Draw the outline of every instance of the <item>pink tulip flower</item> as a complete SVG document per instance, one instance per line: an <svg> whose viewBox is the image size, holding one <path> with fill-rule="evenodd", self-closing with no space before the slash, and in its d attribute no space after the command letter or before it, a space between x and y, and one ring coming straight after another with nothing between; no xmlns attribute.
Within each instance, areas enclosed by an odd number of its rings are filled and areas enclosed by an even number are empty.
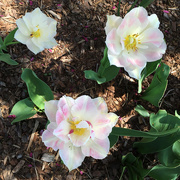
<svg viewBox="0 0 180 180"><path fill-rule="evenodd" d="M156 14L153 14L149 16L145 8L141 7L133 8L129 13L127 13L123 19L121 17L113 15L108 15L105 30L107 36L106 39L106 44L108 48L108 57L110 64L119 67L123 67L127 71L130 76L136 79L141 79L141 72L145 67L148 62L152 62L161 59L163 54L165 53L167 47L165 42L163 33L158 29L160 23Z"/></svg>
<svg viewBox="0 0 180 180"><path fill-rule="evenodd" d="M59 148L59 153L62 160L67 167L70 171L80 166L86 156L90 156L96 159L102 159L106 157L109 151L110 147L110 143L108 137L110 133L118 120L118 116L113 113L108 113L108 109L106 104L104 100L100 97L93 99L86 95L84 95L74 100L74 99L70 97L64 96L58 100L52 100L45 103L45 112L50 122L51 123L47 126L47 130L44 131L42 135L42 140L47 147L52 147L56 152Z"/></svg>

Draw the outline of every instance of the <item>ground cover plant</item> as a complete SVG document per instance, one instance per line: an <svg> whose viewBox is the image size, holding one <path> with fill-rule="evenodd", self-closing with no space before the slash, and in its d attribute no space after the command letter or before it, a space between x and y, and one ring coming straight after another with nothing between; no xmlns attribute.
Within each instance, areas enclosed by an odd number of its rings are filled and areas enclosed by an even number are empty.
<svg viewBox="0 0 180 180"><path fill-rule="evenodd" d="M10 86L6 81L1 81L2 102L1 113L1 139L0 148L2 152L1 163L1 179L64 179L142 179L177 179L180 171L180 147L179 142L180 136L179 123L178 104L169 104L178 99L178 73L175 82L168 84L173 79L171 67L165 53L169 46L167 34L175 34L179 29L165 30L168 26L160 26L161 22L153 10L158 5L152 1L143 0L128 3L124 1L113 2L105 1L82 1L75 2L71 1L51 2L20 2L20 9L26 7L32 10L22 14L21 19L16 20L17 27L1 40L1 52L2 67L9 67L11 72L16 72L16 78ZM107 17L102 15L102 20L98 16L92 16L92 12L96 14L99 7L102 11L110 13ZM172 2L163 7L170 8L171 4L178 10L178 3ZM162 9L163 15L168 19L169 10ZM13 38L26 45L18 44ZM12 93L8 98L7 90ZM178 58L178 47L175 52ZM99 41L102 31L104 35ZM1 15L3 21L5 21L4 15ZM18 92L23 93L19 98ZM13 86L14 92L9 90ZM9 100L4 102L3 97ZM44 7L44 13L40 12ZM2 7L7 5L2 3ZM55 28L57 21L57 31ZM16 52L20 52L19 57ZM6 72L6 68L1 71ZM75 33L66 33L71 31ZM10 59L11 55L14 60Z"/></svg>

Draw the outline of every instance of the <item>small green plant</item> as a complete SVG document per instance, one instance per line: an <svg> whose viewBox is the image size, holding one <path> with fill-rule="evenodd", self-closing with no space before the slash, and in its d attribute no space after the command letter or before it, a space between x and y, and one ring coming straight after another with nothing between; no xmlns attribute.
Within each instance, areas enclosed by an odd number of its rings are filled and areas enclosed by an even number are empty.
<svg viewBox="0 0 180 180"><path fill-rule="evenodd" d="M14 40L14 35L17 30L17 28L15 29L8 34L5 38L4 40L4 42L0 36L0 61L2 61L10 65L17 65L18 63L16 61L12 60L10 55L8 53L4 53L3 51L7 51L7 46L10 45L16 44L20 42L16 42L12 41Z"/></svg>

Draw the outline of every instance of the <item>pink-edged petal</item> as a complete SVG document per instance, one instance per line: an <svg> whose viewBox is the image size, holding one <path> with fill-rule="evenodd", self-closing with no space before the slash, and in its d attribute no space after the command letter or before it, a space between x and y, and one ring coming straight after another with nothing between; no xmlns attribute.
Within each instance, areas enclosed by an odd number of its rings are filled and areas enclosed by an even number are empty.
<svg viewBox="0 0 180 180"><path fill-rule="evenodd" d="M64 116L62 109L59 108L57 111L56 116L56 122L58 125L63 121L68 119Z"/></svg>
<svg viewBox="0 0 180 180"><path fill-rule="evenodd" d="M140 7L133 8L129 13L128 12L124 18L127 18L127 16L131 18L131 17L135 17L139 19L137 20L139 20L141 24L141 28L144 29L148 24L148 14L145 8L144 8L140 6Z"/></svg>
<svg viewBox="0 0 180 180"><path fill-rule="evenodd" d="M105 28L106 35L112 30L110 29L116 28L121 24L122 20L122 18L118 16L114 15L107 15L107 22Z"/></svg>
<svg viewBox="0 0 180 180"><path fill-rule="evenodd" d="M71 97L66 96L62 96L64 97L61 97L58 103L58 107L61 108L65 105L69 105L68 106L70 109L74 103L75 100Z"/></svg>
<svg viewBox="0 0 180 180"><path fill-rule="evenodd" d="M107 35L106 40L105 42L108 48L113 54L117 55L121 53L122 48L120 42L120 37L117 35L116 30L115 28L111 30Z"/></svg>
<svg viewBox="0 0 180 180"><path fill-rule="evenodd" d="M109 136L109 135L112 130L113 125L117 122L118 118L119 117L113 113L104 113L102 114L101 114L95 118L91 121L94 133L94 136L99 139L103 139ZM112 115L114 114L114 116Z"/></svg>
<svg viewBox="0 0 180 180"><path fill-rule="evenodd" d="M121 41L125 41L123 40L125 39L127 35L139 34L142 30L143 32L143 27L142 27L140 22L138 18L134 16L130 17L132 16L126 16L123 20L119 27L117 29L117 34L121 37Z"/></svg>
<svg viewBox="0 0 180 180"><path fill-rule="evenodd" d="M98 113L97 107L96 106L93 100L94 99L90 99L92 98L86 95L84 95L79 97L75 100L75 104L72 106L71 111L72 116L77 118L81 120L86 120L90 122L91 122L91 121Z"/></svg>
<svg viewBox="0 0 180 180"><path fill-rule="evenodd" d="M58 126L53 132L54 135L63 141L68 142L69 140L69 139L68 135L71 129L70 128L70 123L67 121L65 120L61 122Z"/></svg>
<svg viewBox="0 0 180 180"><path fill-rule="evenodd" d="M47 147L51 147L52 148L56 151L61 148L62 148L63 143L64 142L60 140L60 139L53 135L53 131L56 127L56 123L52 122L54 123L50 123L47 128L48 129L44 131L42 135L42 140Z"/></svg>
<svg viewBox="0 0 180 180"><path fill-rule="evenodd" d="M108 137L106 138L101 140L96 138L93 139L95 140L89 139L89 140L85 145L81 147L82 151L82 153L86 156L90 156L96 159L102 159L106 157L109 151L110 147L110 143Z"/></svg>
<svg viewBox="0 0 180 180"><path fill-rule="evenodd" d="M138 80L141 78L141 73L144 68L146 65L145 63L144 67L136 67L132 65L128 66L129 67L124 67L124 69L128 72L129 76Z"/></svg>
<svg viewBox="0 0 180 180"><path fill-rule="evenodd" d="M124 53L124 56L126 56L128 62L134 66L137 67L144 67L146 63L147 60L145 56L137 50L138 51L132 51L129 53L126 51L122 52Z"/></svg>
<svg viewBox="0 0 180 180"><path fill-rule="evenodd" d="M65 144L64 145L63 149L60 149L59 152L61 158L65 165L68 167L69 171L70 171L79 167L82 163L85 157L85 156L82 152L80 147L77 147L73 146L71 142L69 142Z"/></svg>
<svg viewBox="0 0 180 180"><path fill-rule="evenodd" d="M33 52L35 54L36 54L42 51L41 49L32 42L32 37L30 40L29 38L27 42L26 43L26 44L29 50Z"/></svg>
<svg viewBox="0 0 180 180"><path fill-rule="evenodd" d="M16 23L18 27L18 31L19 29L21 33L25 36L29 36L30 37L31 32L22 18L21 18L17 20Z"/></svg>
<svg viewBox="0 0 180 180"><path fill-rule="evenodd" d="M85 143L89 140L91 133L91 129L89 125L86 121L81 121L80 123L76 125L76 130L68 135L68 137L69 137L71 141L74 146L79 147L85 144L87 144ZM82 131L83 134L80 134L80 135L76 132L78 131Z"/></svg>
<svg viewBox="0 0 180 180"><path fill-rule="evenodd" d="M149 45L147 49L139 50L139 52L143 54L146 58L148 63L149 62L155 61L161 59L163 54L165 53L166 47L166 43L164 42L161 44L163 45L159 47L159 48L150 44Z"/></svg>
<svg viewBox="0 0 180 180"><path fill-rule="evenodd" d="M47 117L50 122L56 122L56 116L57 108L58 100L53 100L49 101L46 101L45 104L45 113Z"/></svg>
<svg viewBox="0 0 180 180"><path fill-rule="evenodd" d="M141 42L142 44L147 43L151 43L156 46L158 47L162 44L164 40L163 41L164 36L162 32L158 29L154 28L150 28L146 29L141 35L140 33Z"/></svg>
<svg viewBox="0 0 180 180"><path fill-rule="evenodd" d="M26 43L30 37L28 36L26 36L22 33L21 32L18 28L18 30L16 32L14 37L15 39L23 44L27 44Z"/></svg>
<svg viewBox="0 0 180 180"><path fill-rule="evenodd" d="M108 57L110 64L110 65L114 65L118 67L124 67L129 65L129 62L128 62L126 57L121 53L119 55L115 55L108 50Z"/></svg>
<svg viewBox="0 0 180 180"><path fill-rule="evenodd" d="M108 112L108 108L106 103L102 97L100 97L93 99L93 100L98 110L102 112L107 113Z"/></svg>

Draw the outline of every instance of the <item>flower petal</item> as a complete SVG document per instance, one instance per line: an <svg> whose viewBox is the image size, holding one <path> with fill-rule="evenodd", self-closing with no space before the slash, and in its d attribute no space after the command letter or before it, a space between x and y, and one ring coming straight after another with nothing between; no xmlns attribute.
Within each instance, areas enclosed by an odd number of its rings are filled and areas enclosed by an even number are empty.
<svg viewBox="0 0 180 180"><path fill-rule="evenodd" d="M151 14L153 15L148 16L148 19L149 23L147 28L151 28L149 27L154 28L159 28L160 23L158 18L156 14Z"/></svg>
<svg viewBox="0 0 180 180"><path fill-rule="evenodd" d="M53 132L54 135L63 141L68 142L69 140L68 133L69 135L70 129L70 123L67 121L65 120L61 122L58 126Z"/></svg>
<svg viewBox="0 0 180 180"><path fill-rule="evenodd" d="M138 20L139 20L141 24L141 28L144 29L148 24L148 14L145 8L144 8L140 6L140 7L133 8L129 13L128 12L124 18L127 18L127 16L131 18L134 17L138 18Z"/></svg>
<svg viewBox="0 0 180 180"><path fill-rule="evenodd" d="M112 52L108 50L108 57L110 64L110 65L114 65L118 67L124 67L129 65L129 61L128 63L126 56L125 58L121 52L119 55L114 55L116 54L110 53Z"/></svg>
<svg viewBox="0 0 180 180"><path fill-rule="evenodd" d="M134 78L138 80L141 78L141 73L144 68L146 65L145 63L144 67L142 67L136 66L138 67L131 65L123 68L128 72L128 73L130 77Z"/></svg>
<svg viewBox="0 0 180 180"><path fill-rule="evenodd" d="M32 37L30 40L29 38L27 42L26 43L26 44L29 50L33 52L35 54L39 53L40 51L41 53L41 49L32 42Z"/></svg>
<svg viewBox="0 0 180 180"><path fill-rule="evenodd" d="M148 63L149 62L155 61L161 59L163 54L165 53L166 47L166 43L164 42L163 41L162 46L159 47L159 48L151 44L149 44L147 49L139 50L140 54L141 52L146 58Z"/></svg>
<svg viewBox="0 0 180 180"><path fill-rule="evenodd" d="M87 144L85 143L89 140L91 133L91 129L89 125L86 121L81 121L80 123L76 125L77 126L75 127L80 129L78 130L83 132L83 134L80 134L80 135L74 132L73 132L67 136L69 137L71 141L74 146L79 147L85 144Z"/></svg>
<svg viewBox="0 0 180 180"><path fill-rule="evenodd" d="M98 113L97 107L96 106L94 102L89 96L85 95L79 97L75 100L75 104L72 106L71 111L72 116L77 118L81 120L85 120L91 122L91 121Z"/></svg>
<svg viewBox="0 0 180 180"><path fill-rule="evenodd" d="M147 43L151 43L156 46L158 47L162 44L164 40L163 41L164 36L162 32L158 29L154 28L150 28L146 29L141 35L140 33L141 42L142 44Z"/></svg>
<svg viewBox="0 0 180 180"><path fill-rule="evenodd" d="M24 35L19 29L16 31L14 38L15 38L15 39L23 44L26 44L27 40L28 42L29 37Z"/></svg>
<svg viewBox="0 0 180 180"><path fill-rule="evenodd" d="M105 101L102 97L100 97L93 99L93 100L98 110L102 112L107 113L108 111L107 105Z"/></svg>
<svg viewBox="0 0 180 180"><path fill-rule="evenodd" d="M48 118L48 120L52 122L56 122L56 116L57 108L58 100L52 100L50 101L46 101L45 104L45 113Z"/></svg>
<svg viewBox="0 0 180 180"><path fill-rule="evenodd" d="M26 24L22 18L21 18L17 20L16 23L18 27L18 30L25 36L29 36L30 37L31 32L26 25Z"/></svg>
<svg viewBox="0 0 180 180"><path fill-rule="evenodd" d="M93 139L95 140L89 139L89 140L85 145L81 147L82 151L82 153L86 156L90 156L96 159L102 159L106 157L109 151L110 147L110 143L108 138L102 139L102 140L95 138Z"/></svg>
<svg viewBox="0 0 180 180"><path fill-rule="evenodd" d="M122 20L122 18L118 16L112 15L107 15L107 22L105 28L106 35L112 30L110 29L116 28L121 24Z"/></svg>
<svg viewBox="0 0 180 180"><path fill-rule="evenodd" d="M120 40L120 37L117 35L116 30L115 28L111 30L107 35L106 40L105 42L108 48L108 50L110 50L113 54L117 55L121 53L122 48L120 42L119 44Z"/></svg>
<svg viewBox="0 0 180 180"><path fill-rule="evenodd" d="M48 125L47 130L44 131L42 135L42 141L44 142L45 146L50 147L54 149L56 151L61 148L63 143L60 139L53 135L53 131L56 127L56 123L52 122L54 123L51 123Z"/></svg>
<svg viewBox="0 0 180 180"><path fill-rule="evenodd" d="M59 152L61 158L65 165L68 167L69 171L73 170L74 169L75 169L81 165L85 157L83 153L82 152L80 147L77 147L73 146L71 142L69 142L65 144L64 145L63 149L60 149Z"/></svg>

